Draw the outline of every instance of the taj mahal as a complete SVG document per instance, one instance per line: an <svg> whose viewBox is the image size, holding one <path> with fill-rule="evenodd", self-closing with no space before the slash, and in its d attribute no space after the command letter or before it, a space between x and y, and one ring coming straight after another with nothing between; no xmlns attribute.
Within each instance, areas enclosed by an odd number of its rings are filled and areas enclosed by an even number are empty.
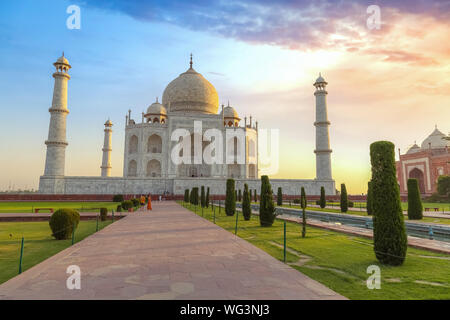
<svg viewBox="0 0 450 320"><path fill-rule="evenodd" d="M212 195L225 195L226 179L231 178L235 179L237 189L243 189L244 182L248 184L250 189L260 189L260 146L258 133L261 129L252 117L241 119L235 108L229 104L219 106L219 97L215 87L193 68L192 54L188 69L168 84L163 93L161 103L157 97L146 111L134 118L130 109L125 117L125 139L123 177L111 177L112 132L113 123L109 118L104 125L104 138L102 164L99 176L65 176L65 151L68 144L66 137L66 120L69 113L67 106L70 63L63 54L55 63L53 100L50 110L50 120L48 138L45 142L47 149L44 173L39 180L39 194L183 194L185 189L202 186L209 187ZM314 84L315 90L315 115L316 147L314 151L316 159L316 179L271 179L272 189L282 187L284 195L299 195L302 186L308 195L319 195L322 185L328 195L334 195L336 191L331 168L331 152L329 134L330 123L327 116L326 89L327 83L320 74ZM196 151L204 152L211 148L214 144L214 154L227 154L231 151L231 161L222 162L218 161L209 162L204 159L196 159ZM173 132L185 132L188 150L180 147L182 139L174 139ZM190 161L174 162L174 154ZM225 138L230 131L235 135L231 139ZM209 131L215 133L214 138L208 136Z"/></svg>

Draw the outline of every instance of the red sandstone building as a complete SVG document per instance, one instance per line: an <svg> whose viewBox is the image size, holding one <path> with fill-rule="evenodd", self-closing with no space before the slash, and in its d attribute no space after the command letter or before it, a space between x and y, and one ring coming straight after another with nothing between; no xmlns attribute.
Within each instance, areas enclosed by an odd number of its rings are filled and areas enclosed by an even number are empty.
<svg viewBox="0 0 450 320"><path fill-rule="evenodd" d="M407 194L407 181L410 177L418 179L420 192L424 195L428 196L437 191L437 180L440 175L450 175L450 142L447 136L440 131L436 127L434 131L423 141L420 147L415 143L405 154L401 155L399 150L399 156L400 160L396 162L397 175L397 179L400 186L400 194Z"/></svg>

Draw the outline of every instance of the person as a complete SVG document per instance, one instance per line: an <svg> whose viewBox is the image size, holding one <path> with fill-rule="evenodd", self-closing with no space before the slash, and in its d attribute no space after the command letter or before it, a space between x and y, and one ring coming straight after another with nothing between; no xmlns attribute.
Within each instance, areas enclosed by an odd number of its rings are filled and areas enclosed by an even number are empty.
<svg viewBox="0 0 450 320"><path fill-rule="evenodd" d="M159 201L161 201L162 197L163 196L159 195Z"/></svg>
<svg viewBox="0 0 450 320"><path fill-rule="evenodd" d="M151 199L151 195L149 195L148 200L147 206L147 210L152 210Z"/></svg>

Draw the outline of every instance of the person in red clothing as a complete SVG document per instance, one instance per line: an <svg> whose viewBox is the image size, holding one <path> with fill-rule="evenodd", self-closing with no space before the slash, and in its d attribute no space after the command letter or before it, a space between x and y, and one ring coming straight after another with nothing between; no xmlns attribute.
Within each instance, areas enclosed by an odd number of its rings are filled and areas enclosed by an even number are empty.
<svg viewBox="0 0 450 320"><path fill-rule="evenodd" d="M148 196L147 210L152 210L151 199L151 195Z"/></svg>

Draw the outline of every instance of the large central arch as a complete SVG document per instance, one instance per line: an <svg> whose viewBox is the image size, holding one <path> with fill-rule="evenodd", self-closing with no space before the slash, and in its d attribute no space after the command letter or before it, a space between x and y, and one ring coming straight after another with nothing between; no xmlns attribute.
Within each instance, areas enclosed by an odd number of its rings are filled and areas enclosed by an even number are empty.
<svg viewBox="0 0 450 320"><path fill-rule="evenodd" d="M419 169L417 168L415 168L411 170L409 174L409 178L414 178L418 180L419 189L421 194L424 194L425 192L425 185L424 176L423 172Z"/></svg>

